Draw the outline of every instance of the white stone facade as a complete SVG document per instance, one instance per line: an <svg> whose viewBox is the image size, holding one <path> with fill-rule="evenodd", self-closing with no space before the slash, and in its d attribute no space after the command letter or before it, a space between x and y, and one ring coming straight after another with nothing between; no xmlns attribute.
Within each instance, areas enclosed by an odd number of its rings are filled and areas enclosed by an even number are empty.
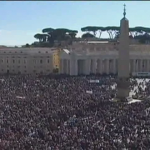
<svg viewBox="0 0 150 150"><path fill-rule="evenodd" d="M117 74L118 72L117 67L118 69L118 50L114 49L111 50L106 47L105 50L95 51L91 51L79 53L80 52L76 53L72 54L73 53L67 54L64 52L62 52L61 57L61 65L60 72L63 73L74 75L81 74L87 74L87 75L91 73L106 74L111 74L109 73ZM150 45L130 45L129 50L130 48L130 60L129 64L130 68L130 74L137 72L150 72Z"/></svg>
<svg viewBox="0 0 150 150"><path fill-rule="evenodd" d="M96 49L94 44L91 45L87 43L84 49L84 45L81 50L78 46L73 49L74 53L71 52L72 48L69 49L71 53L67 53L63 50L60 54L60 68L59 73L66 74L74 75L83 74L98 73L102 74L105 73L107 74L112 73L116 74L118 72L117 68L118 64L118 50L116 45L114 49L114 44L105 43L104 45L102 44L96 44ZM17 73L26 74L40 74L38 73L48 74L52 73L54 68L53 65L53 50L49 48L0 48L0 74L3 74L8 72L14 74L19 74ZM130 73L137 72L150 72L150 45L130 45Z"/></svg>
<svg viewBox="0 0 150 150"><path fill-rule="evenodd" d="M0 48L0 74L10 73L11 74L37 74L41 73L44 74L48 74L52 73L53 66L52 61L52 50L48 48Z"/></svg>

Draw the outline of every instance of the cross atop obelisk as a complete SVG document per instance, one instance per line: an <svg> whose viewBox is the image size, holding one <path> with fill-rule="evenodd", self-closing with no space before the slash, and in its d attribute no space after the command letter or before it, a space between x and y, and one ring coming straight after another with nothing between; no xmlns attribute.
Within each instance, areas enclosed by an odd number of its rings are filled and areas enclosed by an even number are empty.
<svg viewBox="0 0 150 150"><path fill-rule="evenodd" d="M126 13L126 5L124 3L124 10L123 15L125 19Z"/></svg>

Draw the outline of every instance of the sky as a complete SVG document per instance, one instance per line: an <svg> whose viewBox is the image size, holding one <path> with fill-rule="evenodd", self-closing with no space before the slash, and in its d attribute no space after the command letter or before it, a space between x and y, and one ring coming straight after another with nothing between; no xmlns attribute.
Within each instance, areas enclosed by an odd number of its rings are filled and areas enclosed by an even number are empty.
<svg viewBox="0 0 150 150"><path fill-rule="evenodd" d="M23 45L27 43L32 44L35 40L34 35L37 33L42 33L42 29L50 27L53 28L66 28L74 30L78 30L79 32L77 36L81 36L84 32L81 32L81 28L87 26L120 26L120 21L123 16L123 5L126 4L126 10L127 14L126 17L128 18L130 27L141 26L150 27L150 20L149 16L150 12L150 2L148 1L88 1L17 1L0 1L0 45L6 45L11 46L18 45ZM108 33L102 33L102 38L108 37Z"/></svg>

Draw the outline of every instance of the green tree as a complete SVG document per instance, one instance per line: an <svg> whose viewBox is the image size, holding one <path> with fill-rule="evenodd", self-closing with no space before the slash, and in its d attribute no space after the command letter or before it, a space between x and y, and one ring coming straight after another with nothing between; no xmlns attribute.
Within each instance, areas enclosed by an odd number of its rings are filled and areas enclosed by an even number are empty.
<svg viewBox="0 0 150 150"><path fill-rule="evenodd" d="M95 36L94 35L89 33L86 33L82 35L82 38L85 39L91 38L95 38Z"/></svg>
<svg viewBox="0 0 150 150"><path fill-rule="evenodd" d="M46 34L38 34L40 33L36 34L35 33L34 38L35 38L39 40L39 42L46 42L46 41L48 37L48 35Z"/></svg>
<svg viewBox="0 0 150 150"><path fill-rule="evenodd" d="M90 33L91 31L96 38L97 31L99 30L99 27L95 26L89 26L81 28L81 31L84 32L89 32Z"/></svg>
<svg viewBox="0 0 150 150"><path fill-rule="evenodd" d="M38 33L34 35L34 38L38 39L40 43L41 41L42 43L42 34L40 34Z"/></svg>
<svg viewBox="0 0 150 150"><path fill-rule="evenodd" d="M71 43L69 44L73 43L70 41L76 38L76 34L79 32L75 30L72 30L64 28L59 28L55 29L51 28L46 28L41 31L44 33L46 33L46 35L45 35L47 40L45 41L49 42L50 47L51 46L54 46L54 44L57 44L58 47L58 45L60 46L65 43L67 44Z"/></svg>

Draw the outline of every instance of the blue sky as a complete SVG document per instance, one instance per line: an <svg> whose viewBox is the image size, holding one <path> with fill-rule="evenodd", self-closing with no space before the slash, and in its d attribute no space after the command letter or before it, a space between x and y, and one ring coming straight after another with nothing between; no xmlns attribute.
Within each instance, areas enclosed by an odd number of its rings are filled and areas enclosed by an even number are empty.
<svg viewBox="0 0 150 150"><path fill-rule="evenodd" d="M126 2L122 1L102 1L104 2L98 1L69 1L58 2L54 1L20 1L16 2L12 1L0 1L0 45L20 45L34 42L35 40L33 36L37 33L40 33L43 28L51 27L54 28L67 28L72 29L80 31L79 32L78 36L82 34L81 27L90 26L119 26L121 17L123 16L123 4L125 3L127 7L127 17L130 21L129 23L131 27L137 26L141 26L150 27L150 20L149 16L150 12L150 1L130 1ZM108 35L104 32L101 37L105 37Z"/></svg>

